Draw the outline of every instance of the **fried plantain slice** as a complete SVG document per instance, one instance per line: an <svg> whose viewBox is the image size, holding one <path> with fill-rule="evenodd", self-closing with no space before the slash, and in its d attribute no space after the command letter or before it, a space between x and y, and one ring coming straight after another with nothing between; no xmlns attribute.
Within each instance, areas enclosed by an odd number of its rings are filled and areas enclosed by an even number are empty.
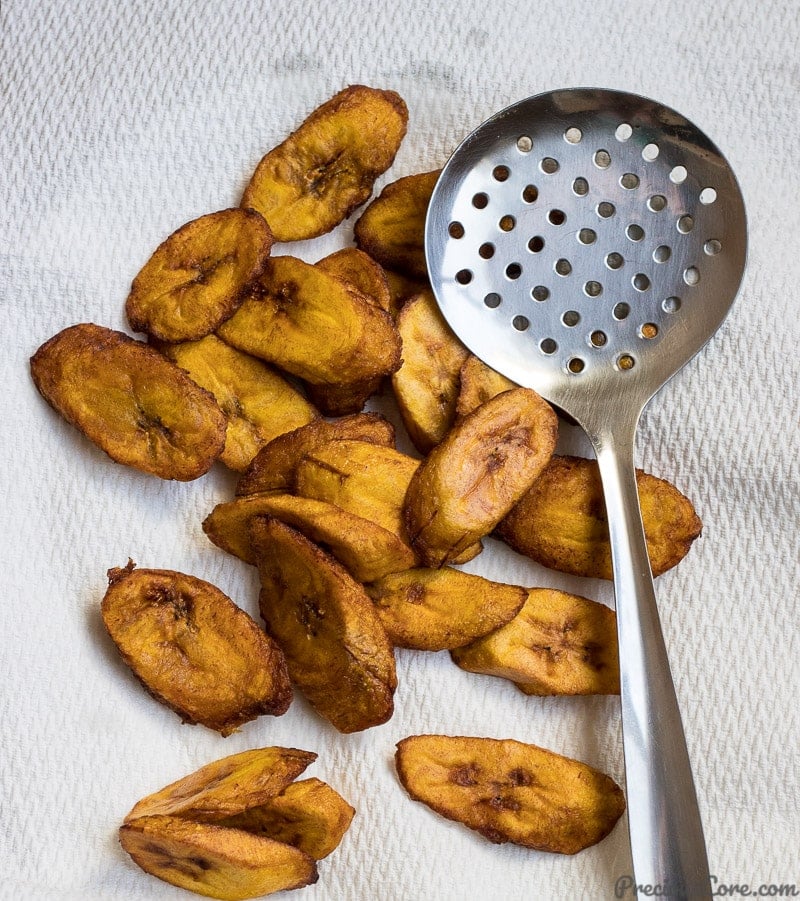
<svg viewBox="0 0 800 901"><path fill-rule="evenodd" d="M108 570L109 586L101 604L102 619L121 656L153 697L170 707L187 723L199 723L226 735L261 714L281 715L289 708L292 697L284 654L254 621L217 588L204 580L172 571L136 569L130 561L127 567Z"/></svg>
<svg viewBox="0 0 800 901"><path fill-rule="evenodd" d="M597 461L571 456L555 456L532 487L498 526L497 535L514 549L547 567L571 574L592 578L613 579L613 569L602 486ZM637 469L636 478L651 567L654 576L660 575L681 561L702 531L702 523L689 500L668 482Z"/></svg>
<svg viewBox="0 0 800 901"><path fill-rule="evenodd" d="M525 601L528 592L522 587L493 582L480 576L445 567L439 570L418 568L389 575L365 587L373 601L389 638L395 646L432 651L457 648L504 625L516 615Z"/></svg>
<svg viewBox="0 0 800 901"><path fill-rule="evenodd" d="M355 224L354 232L357 245L386 268L400 272L413 278L422 279L427 277L427 268L424 249L424 231L426 215L432 192L440 173L440 169L401 178L387 185L378 197L370 203Z"/></svg>
<svg viewBox="0 0 800 901"><path fill-rule="evenodd" d="M346 247L319 260L316 266L352 285L376 306L387 312L392 312L391 294L386 274L381 266L367 254L355 247Z"/></svg>
<svg viewBox="0 0 800 901"><path fill-rule="evenodd" d="M461 365L470 353L453 333L440 313L432 292L426 290L409 301L398 314L397 323L403 346L403 364L392 376L392 385L404 424L414 445L421 453L426 454L443 439L455 419Z"/></svg>
<svg viewBox="0 0 800 901"><path fill-rule="evenodd" d="M477 357L471 354L464 360L460 370L458 395L456 405L456 416L461 417L466 416L479 406L499 394L516 387L516 384L487 365Z"/></svg>
<svg viewBox="0 0 800 901"><path fill-rule="evenodd" d="M338 847L355 814L355 810L329 785L315 777L290 784L283 792L259 807L255 807L222 821L219 825L241 829L253 834L260 835L294 846L317 860L323 859Z"/></svg>
<svg viewBox="0 0 800 901"><path fill-rule="evenodd" d="M329 232L369 198L376 178L389 168L406 133L408 114L406 104L397 93L353 84L339 93L318 108L283 142L264 156L258 165L244 193L241 206L258 210L269 223L277 241L285 242L308 239Z"/></svg>
<svg viewBox="0 0 800 901"><path fill-rule="evenodd" d="M237 901L316 883L318 876L314 858L289 844L240 830L164 816L142 817L123 825L119 831L120 844L138 866L146 872L164 881L199 894L227 901Z"/></svg>
<svg viewBox="0 0 800 901"><path fill-rule="evenodd" d="M491 531L530 487L549 460L555 447L557 428L556 415L547 403L531 389L516 388L491 399L455 425L440 444L435 447L413 476L405 500L405 520L412 545L425 565L438 566L451 561L472 544Z"/></svg>
<svg viewBox="0 0 800 901"><path fill-rule="evenodd" d="M117 331L86 323L65 328L39 348L31 359L31 373L37 389L52 407L116 462L128 465L164 479L192 480L207 472L224 448L227 419L210 393L195 384L188 375L152 348Z"/></svg>
<svg viewBox="0 0 800 901"><path fill-rule="evenodd" d="M308 384L307 388L309 396L317 408L326 416L336 417L358 413L362 411L368 399L381 391L383 380L382 376L339 386L321 385Z"/></svg>
<svg viewBox="0 0 800 901"><path fill-rule="evenodd" d="M395 439L394 429L390 422L378 413L363 413L346 417L334 422L318 420L275 439L259 452L237 484L236 492L238 496L269 491L294 491L296 467L306 454L334 439L350 438L388 447L394 447Z"/></svg>
<svg viewBox="0 0 800 901"><path fill-rule="evenodd" d="M604 605L579 596L548 588L533 588L528 591L524 606L510 622L488 635L450 653L457 666L468 671L501 677L515 682L522 691L531 695L563 695L618 694L620 689L616 620L614 611Z"/></svg>
<svg viewBox="0 0 800 901"><path fill-rule="evenodd" d="M318 267L291 256L279 256L268 260L263 272L252 284L244 301L235 314L218 328L219 336L234 347L268 361L312 384L333 385L349 384L391 374L400 364L400 339L391 316L370 302L352 286Z"/></svg>
<svg viewBox="0 0 800 901"><path fill-rule="evenodd" d="M205 215L182 226L161 244L134 280L126 304L126 312L131 328L167 342L195 340L211 333L234 312L243 299L245 289L261 271L270 253L273 237L263 217L255 211L235 208Z"/></svg>
<svg viewBox="0 0 800 901"><path fill-rule="evenodd" d="M264 362L231 347L212 334L197 341L163 345L160 349L165 355L188 373L193 381L213 394L218 404L228 418L225 447L220 457L221 462L235 471L244 471L260 449L277 436L298 428L318 418L318 411L283 378Z"/></svg>
<svg viewBox="0 0 800 901"><path fill-rule="evenodd" d="M291 680L317 711L342 733L359 731L386 722L392 715L396 676L393 650L371 601L362 588L339 563L295 530L271 517L255 517L251 524L251 545L256 555L261 579L260 608L268 629L285 652Z"/></svg>
<svg viewBox="0 0 800 901"><path fill-rule="evenodd" d="M436 735L416 735L402 740L397 744L396 765L399 778L409 795L445 817L462 823L495 843L510 842L538 850L567 854L573 854L597 843L610 833L625 808L624 796L620 788L610 777L583 763L536 746L509 739L504 740Z"/></svg>
<svg viewBox="0 0 800 901"><path fill-rule="evenodd" d="M332 554L360 582L371 582L391 572L397 572L412 567L415 562L413 551L394 534L375 523L326 502L279 493L247 495L230 502L217 505L203 523L203 530L212 542L224 550L252 564L257 563L250 547L249 524L253 516L263 514L272 515L294 528Z"/></svg>
<svg viewBox="0 0 800 901"><path fill-rule="evenodd" d="M161 816L177 817L198 822L220 821L266 803L279 794L318 757L315 753L293 748L267 747L242 752L214 761L139 801L125 819L125 824L142 817Z"/></svg>

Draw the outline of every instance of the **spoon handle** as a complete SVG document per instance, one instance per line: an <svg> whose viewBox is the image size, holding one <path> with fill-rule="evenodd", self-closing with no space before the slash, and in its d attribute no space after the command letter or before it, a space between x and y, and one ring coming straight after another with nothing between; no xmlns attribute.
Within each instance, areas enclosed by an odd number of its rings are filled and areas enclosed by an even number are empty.
<svg viewBox="0 0 800 901"><path fill-rule="evenodd" d="M629 826L635 885L656 887L655 893L678 899L711 899L710 877L703 832L684 732L659 619L635 479L634 440L638 416L624 417L618 428L606 430L592 436L604 490L613 561L621 678L621 705Z"/></svg>

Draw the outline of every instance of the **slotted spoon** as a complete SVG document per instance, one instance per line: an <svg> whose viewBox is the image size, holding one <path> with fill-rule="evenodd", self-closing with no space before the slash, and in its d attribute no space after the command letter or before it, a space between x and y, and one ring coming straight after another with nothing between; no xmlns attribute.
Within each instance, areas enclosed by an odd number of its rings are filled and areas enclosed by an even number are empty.
<svg viewBox="0 0 800 901"><path fill-rule="evenodd" d="M746 258L746 220L742 196L730 166L715 145L687 119L668 107L637 95L601 89L565 89L537 95L510 106L485 122L463 141L444 168L433 193L426 223L426 253L432 286L443 315L464 344L484 362L521 385L531 387L575 419L588 434L599 462L611 538L621 669L621 701L630 839L636 884L655 886L674 898L711 898L707 855L685 738L659 620L635 481L633 438L643 408L660 387L703 347L722 322L739 289Z"/></svg>

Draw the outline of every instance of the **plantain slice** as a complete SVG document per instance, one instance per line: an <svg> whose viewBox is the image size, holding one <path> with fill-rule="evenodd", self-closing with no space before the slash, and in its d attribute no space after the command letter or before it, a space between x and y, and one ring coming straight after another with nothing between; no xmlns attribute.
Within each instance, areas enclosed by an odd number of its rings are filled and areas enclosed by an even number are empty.
<svg viewBox="0 0 800 901"><path fill-rule="evenodd" d="M318 713L330 721L343 734L358 731L386 722L392 715L396 677L393 650L369 597L340 564L295 530L271 517L256 517L251 524L251 544L257 557L261 581L260 608L268 629L285 651L291 679Z"/></svg>
<svg viewBox="0 0 800 901"><path fill-rule="evenodd" d="M618 694L620 689L616 620L614 612L606 606L582 597L547 588L535 588L528 591L524 606L510 622L488 635L450 653L457 666L468 671L501 677L515 682L522 691L531 695L565 695Z"/></svg>
<svg viewBox="0 0 800 901"><path fill-rule="evenodd" d="M276 239L283 242L308 239L328 232L341 222L370 197L375 179L391 165L406 131L408 115L406 104L396 92L354 85L340 92L317 109L282 143L264 156L258 165L244 193L241 205L258 210L268 221Z"/></svg>
<svg viewBox="0 0 800 901"><path fill-rule="evenodd" d="M194 383L188 375L153 349L119 332L92 324L80 324L62 330L39 348L31 359L31 373L37 388L50 405L116 462L128 465L164 479L191 480L205 473L221 453L225 442L226 418L210 394Z"/></svg>
<svg viewBox="0 0 800 901"><path fill-rule="evenodd" d="M602 486L596 460L556 455L544 470L538 480L499 525L496 534L514 549L547 567L579 576L613 579L612 560ZM660 575L681 561L702 531L702 523L689 500L668 482L637 469L636 477L651 568L654 576Z"/></svg>
<svg viewBox="0 0 800 901"><path fill-rule="evenodd" d="M266 804L246 810L219 823L227 827L241 829L253 834L260 835L294 846L317 860L323 859L338 847L356 812L337 792L324 782L315 777L290 784L282 793L269 800Z"/></svg>
<svg viewBox="0 0 800 901"><path fill-rule="evenodd" d="M235 471L244 471L260 449L277 436L302 426L320 417L315 408L280 375L262 361L231 347L212 334L197 341L163 345L160 349L170 359L187 372L196 383L212 393L228 419L225 447L220 457L221 462Z"/></svg>
<svg viewBox="0 0 800 901"><path fill-rule="evenodd" d="M121 827L119 835L122 847L144 871L164 881L199 894L227 901L237 901L316 883L318 876L314 858L289 844L239 830L165 816L142 817Z"/></svg>
<svg viewBox="0 0 800 901"><path fill-rule="evenodd" d="M424 230L427 211L433 189L440 174L439 170L403 177L387 185L379 196L369 204L355 224L354 232L357 245L385 267L418 279L427 278L427 268L424 249Z"/></svg>
<svg viewBox="0 0 800 901"><path fill-rule="evenodd" d="M405 502L405 520L412 545L426 566L440 566L455 559L468 547L491 531L530 487L549 460L555 447L557 427L556 415L546 402L530 389L516 388L493 398L456 424L418 469L410 482Z"/></svg>
<svg viewBox="0 0 800 901"><path fill-rule="evenodd" d="M278 491L294 490L296 470L298 464L306 454L334 439L350 438L388 447L394 447L395 435L393 425L378 413L363 413L346 417L334 422L318 420L275 439L259 452L237 484L236 492L239 496L273 490Z"/></svg>
<svg viewBox="0 0 800 901"><path fill-rule="evenodd" d="M403 346L403 364L392 376L392 384L404 424L415 446L421 453L426 454L442 440L455 419L461 366L470 353L453 333L440 313L432 292L426 290L409 301L398 314L397 323Z"/></svg>
<svg viewBox="0 0 800 901"><path fill-rule="evenodd" d="M126 304L126 314L132 328L167 342L195 340L211 333L234 312L242 300L245 289L261 271L270 253L273 237L263 217L253 210L229 209L200 217L182 226L161 244L134 280Z"/></svg>
<svg viewBox="0 0 800 901"><path fill-rule="evenodd" d="M524 588L495 582L450 568L435 569L417 568L389 575L365 587L373 601L389 638L395 646L432 651L457 648L504 625L516 615L525 601L527 593Z"/></svg>
<svg viewBox="0 0 800 901"><path fill-rule="evenodd" d="M391 572L397 572L412 567L415 562L413 551L394 534L375 523L326 502L279 493L265 493L245 496L230 502L217 505L203 523L203 530L214 544L249 563L256 564L256 559L250 547L249 525L253 516L267 514L274 516L297 530L333 555L360 582L371 582Z"/></svg>
<svg viewBox="0 0 800 901"><path fill-rule="evenodd" d="M283 653L256 623L215 586L191 576L164 570L135 569L130 561L127 567L108 570L109 586L101 605L103 621L120 654L149 692L191 724L199 723L226 735L261 714L283 715L293 699Z"/></svg>
<svg viewBox="0 0 800 901"><path fill-rule="evenodd" d="M422 802L446 818L460 822L495 843L510 842L538 850L567 854L573 854L597 843L610 833L625 808L624 796L620 788L610 777L583 763L557 754L537 746L509 739L504 740L436 735L416 735L402 740L397 744L396 765L401 783L412 798Z"/></svg>
<svg viewBox="0 0 800 901"><path fill-rule="evenodd" d="M456 405L456 416L461 417L466 416L479 406L499 394L516 387L516 384L487 365L477 357L471 354L464 360L460 370L458 395Z"/></svg>
<svg viewBox="0 0 800 901"><path fill-rule="evenodd" d="M291 256L280 256L269 259L262 273L251 286L246 298L235 314L218 329L219 336L232 346L272 363L310 383L333 386L363 381L389 374L400 366L400 339L390 315L373 304L347 283L314 265Z"/></svg>
<svg viewBox="0 0 800 901"><path fill-rule="evenodd" d="M392 312L392 299L386 274L381 266L367 254L355 247L346 247L327 256L317 262L318 267L352 285L373 304L387 312Z"/></svg>
<svg viewBox="0 0 800 901"><path fill-rule="evenodd" d="M279 794L318 757L315 753L293 748L267 747L237 753L215 761L139 801L125 818L125 824L142 817L169 816L200 822L220 821L266 803Z"/></svg>

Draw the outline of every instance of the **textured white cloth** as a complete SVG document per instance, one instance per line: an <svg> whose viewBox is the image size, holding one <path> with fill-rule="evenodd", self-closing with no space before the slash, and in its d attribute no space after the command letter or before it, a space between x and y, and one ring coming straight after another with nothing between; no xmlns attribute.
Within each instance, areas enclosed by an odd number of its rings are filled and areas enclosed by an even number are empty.
<svg viewBox="0 0 800 901"><path fill-rule="evenodd" d="M298 698L284 718L259 718L228 739L180 721L147 695L120 660L98 617L107 568L127 562L180 570L211 580L254 614L258 585L253 570L210 546L199 525L215 503L231 496L235 479L220 467L193 484L168 483L115 465L45 405L30 382L27 358L45 339L69 324L88 320L124 330L123 304L132 278L161 239L190 218L236 204L256 162L314 107L350 82L394 88L408 101L411 126L395 165L380 183L441 165L460 138L494 111L529 94L574 84L638 91L671 105L699 124L726 153L742 185L749 213L750 261L738 302L719 335L654 401L642 421L637 463L677 484L696 504L706 528L685 561L656 584L705 822L712 872L727 883L800 883L797 591L800 582L798 426L800 214L797 143L800 19L794 2L561 2L350 2L176 0L3 0L0 46L4 114L0 134L0 311L3 459L0 738L0 896L11 899L177 899L189 896L142 873L119 848L115 830L135 800L211 760L251 747L280 743L316 751L320 759L308 772L332 783L359 811L338 852L320 864L320 881L297 896L312 901L613 898L615 879L630 870L625 820L603 843L571 858L494 845L405 797L391 762L396 740L420 732L516 737L580 758L623 780L617 700L527 698L504 681L462 673L445 654L399 653L396 714L388 724L357 735L340 736ZM613 604L611 586L552 574L493 542L470 569L505 581L558 586ZM298 248L310 260L351 241L351 223ZM561 449L589 452L581 435L564 428Z"/></svg>

